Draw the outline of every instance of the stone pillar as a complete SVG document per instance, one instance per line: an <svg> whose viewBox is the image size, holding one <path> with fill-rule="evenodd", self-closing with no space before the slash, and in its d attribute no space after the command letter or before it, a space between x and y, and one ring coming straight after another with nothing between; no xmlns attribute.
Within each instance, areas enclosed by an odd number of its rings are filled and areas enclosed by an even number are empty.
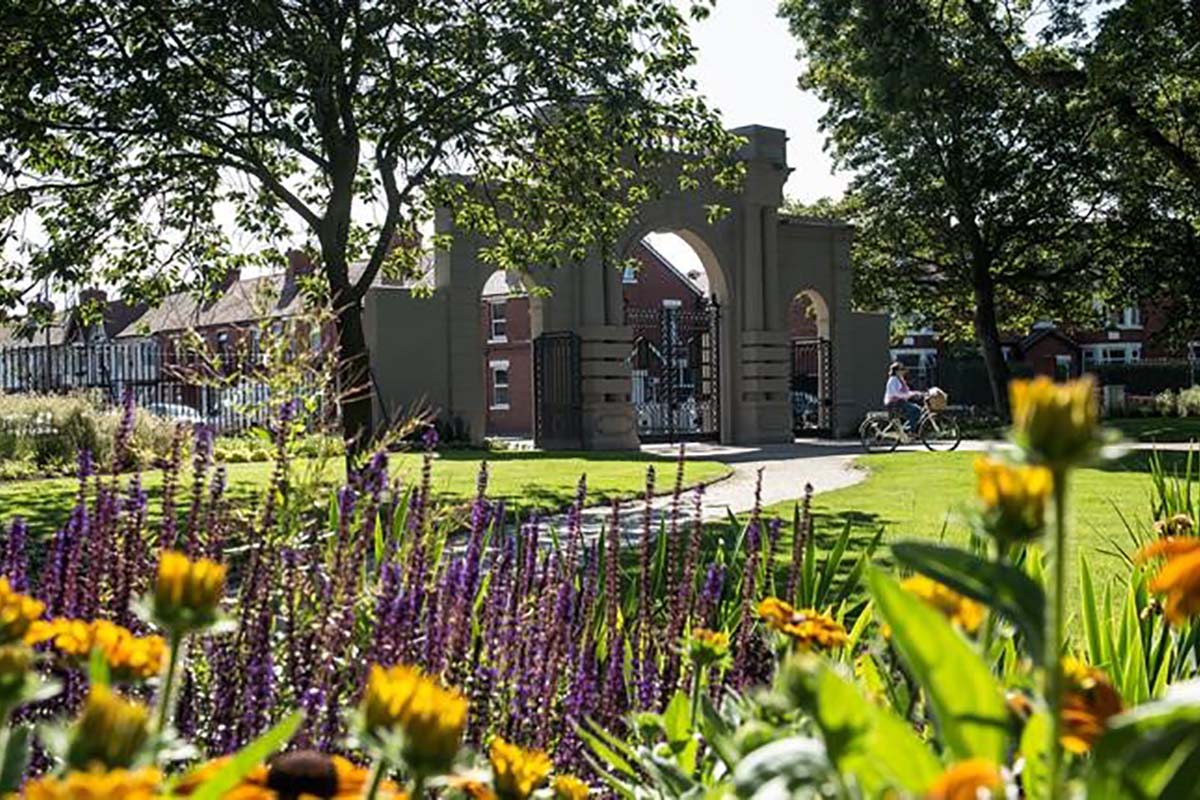
<svg viewBox="0 0 1200 800"><path fill-rule="evenodd" d="M590 325L581 327L578 332L581 342L582 445L585 450L622 450L637 449L639 445L635 414L631 399L631 369L627 360L633 345L632 329L624 325Z"/></svg>
<svg viewBox="0 0 1200 800"><path fill-rule="evenodd" d="M792 440L792 417L789 401L789 386L791 374L791 347L787 331L748 330L742 332L739 351L741 366L737 392L737 406L735 410L735 441L739 444L787 443Z"/></svg>

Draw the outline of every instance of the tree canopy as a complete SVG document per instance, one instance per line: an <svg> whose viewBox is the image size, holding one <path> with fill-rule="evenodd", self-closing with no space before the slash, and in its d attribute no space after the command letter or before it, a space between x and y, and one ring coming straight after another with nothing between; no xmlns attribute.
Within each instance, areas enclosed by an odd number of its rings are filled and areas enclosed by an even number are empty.
<svg viewBox="0 0 1200 800"><path fill-rule="evenodd" d="M1093 179L1097 164L1089 139L1089 121L1066 100L1009 79L998 50L988 45L987 34L974 25L963 2L840 0L785 0L781 11L802 43L803 84L829 105L821 122L837 165L854 173L843 211L858 225L856 291L862 301L921 316L949 338L970 336L978 343L987 365L996 407L1006 409L1007 369L1000 342L1002 332L1088 306L1103 271L1102 263L1088 256L1094 220L1105 195Z"/></svg>
<svg viewBox="0 0 1200 800"><path fill-rule="evenodd" d="M381 270L405 271L415 265L415 232L438 204L452 203L460 221L491 238L488 255L499 268L565 264L612 241L634 206L656 191L654 165L683 155L684 179L725 171L732 141L694 92L684 70L694 61L685 12L703 16L712 0L694 0L682 11L670 0L144 0L0 0L0 248L0 308L16 308L43 280L66 286L101 280L130 296L154 299L187 278L212 287L229 267L266 264L301 237L316 253L336 314L345 388L366 383L366 354L361 319L361 297ZM362 438L370 428L370 401L364 388L343 405L347 436Z"/></svg>

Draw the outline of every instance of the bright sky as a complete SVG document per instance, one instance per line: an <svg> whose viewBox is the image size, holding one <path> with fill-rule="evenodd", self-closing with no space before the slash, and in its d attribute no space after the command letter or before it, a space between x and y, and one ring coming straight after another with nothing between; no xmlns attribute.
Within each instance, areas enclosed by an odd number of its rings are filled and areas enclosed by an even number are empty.
<svg viewBox="0 0 1200 800"><path fill-rule="evenodd" d="M817 126L824 107L814 96L797 88L800 66L796 57L797 43L777 13L778 0L718 0L716 8L707 20L693 24L693 40L698 49L695 74L701 93L720 111L727 127L757 124L786 129L789 138L788 161L793 171L785 188L787 196L809 202L826 196L837 197L845 191L848 175L833 174L831 161L823 149L824 139ZM700 261L686 244L672 234L655 234L647 237L653 246L685 272L699 267Z"/></svg>
<svg viewBox="0 0 1200 800"><path fill-rule="evenodd" d="M700 90L719 111L728 127L757 124L785 129L789 137L788 160L793 172L785 190L790 197L810 202L825 196L839 197L847 185L846 175L833 175L831 162L823 150L824 139L817 126L824 107L814 96L797 88L800 66L796 57L797 45L784 20L777 17L778 0L718 0L715 11L703 22L693 24L693 40L698 49L695 73Z"/></svg>

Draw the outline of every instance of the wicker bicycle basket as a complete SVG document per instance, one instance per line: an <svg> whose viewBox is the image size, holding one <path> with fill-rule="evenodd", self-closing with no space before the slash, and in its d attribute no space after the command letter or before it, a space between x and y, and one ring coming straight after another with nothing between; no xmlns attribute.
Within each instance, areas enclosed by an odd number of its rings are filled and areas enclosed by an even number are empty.
<svg viewBox="0 0 1200 800"><path fill-rule="evenodd" d="M948 403L948 395L943 391L935 387L927 392L926 400L926 404L929 409L936 412L944 411Z"/></svg>

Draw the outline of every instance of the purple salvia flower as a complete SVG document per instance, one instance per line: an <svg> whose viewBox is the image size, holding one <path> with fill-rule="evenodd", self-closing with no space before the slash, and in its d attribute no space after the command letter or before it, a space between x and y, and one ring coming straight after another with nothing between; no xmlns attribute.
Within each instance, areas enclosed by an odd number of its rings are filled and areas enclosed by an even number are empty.
<svg viewBox="0 0 1200 800"><path fill-rule="evenodd" d="M667 539L664 568L665 572L663 597L674 598L676 579L680 564L678 555L681 548L680 537L680 518L686 456L685 444L681 443L679 448L674 482L669 506Z"/></svg>
<svg viewBox="0 0 1200 800"><path fill-rule="evenodd" d="M435 449L439 442L439 434L435 425L428 425L423 433L422 438L423 445L427 451L431 451Z"/></svg>
<svg viewBox="0 0 1200 800"><path fill-rule="evenodd" d="M620 592L618 577L620 540L621 536L620 504L619 500L613 500L610 525L606 535L607 552L605 562L604 598L606 604L605 623L606 635L611 638L616 635L618 627Z"/></svg>
<svg viewBox="0 0 1200 800"><path fill-rule="evenodd" d="M114 439L111 466L111 474L116 475L125 462L134 431L136 418L136 406L133 386L126 386L123 392L122 401L122 415Z"/></svg>
<svg viewBox="0 0 1200 800"><path fill-rule="evenodd" d="M161 506L162 520L156 549L160 552L175 547L177 524L175 498L182 460L185 426L181 424L176 426L173 436L169 459L163 473L162 496Z"/></svg>
<svg viewBox="0 0 1200 800"><path fill-rule="evenodd" d="M376 603L374 637L370 659L372 663L391 665L397 662L399 653L398 632L399 616L402 612L404 597L401 567L394 563L388 563L382 567Z"/></svg>
<svg viewBox="0 0 1200 800"><path fill-rule="evenodd" d="M133 627L135 622L131 604L132 598L138 594L148 580L150 556L146 553L143 535L148 497L141 487L141 477L136 473L130 481L124 504L123 524L119 546L114 548L115 561L117 565L116 578L112 596L112 612L116 621L126 627Z"/></svg>
<svg viewBox="0 0 1200 800"><path fill-rule="evenodd" d="M186 522L184 551L193 558L201 553L200 524L204 501L205 485L211 461L213 445L213 433L211 427L201 424L195 425L193 451L193 480L191 504Z"/></svg>
<svg viewBox="0 0 1200 800"><path fill-rule="evenodd" d="M640 547L639 591L634 632L637 638L634 654L634 663L638 670L639 692L639 701L651 690L657 678L653 663L655 647L651 633L653 593L652 559L654 548L653 517L652 511L655 486L655 470L651 465L647 470ZM643 710L651 708L652 704L642 703Z"/></svg>
<svg viewBox="0 0 1200 800"><path fill-rule="evenodd" d="M624 715L628 707L624 677L624 641L620 632L614 631L608 643L607 663L602 694L604 701L600 709L604 722L609 729L618 733L624 729Z"/></svg>
<svg viewBox="0 0 1200 800"><path fill-rule="evenodd" d="M747 526L745 538L746 554L743 570L742 583L741 614L737 630L735 657L732 679L735 687L739 689L743 688L750 682L753 672L752 656L754 632L754 616L758 589L757 582L761 549L761 533L758 520L752 519Z"/></svg>
<svg viewBox="0 0 1200 800"><path fill-rule="evenodd" d="M713 563L708 568L702 588L696 604L695 617L697 625L704 627L715 627L717 616L724 590L725 568L723 564Z"/></svg>
<svg viewBox="0 0 1200 800"><path fill-rule="evenodd" d="M811 533L812 520L811 513L811 504L813 493L813 487L811 483L806 483L804 490L804 498L800 507L794 512L793 527L792 555L790 560L785 599L793 603L798 602L798 595L801 571L804 565L806 549L806 539Z"/></svg>
<svg viewBox="0 0 1200 800"><path fill-rule="evenodd" d="M3 562L3 576L7 578L11 587L15 591L24 593L29 591L27 544L27 526L22 518L17 517L12 522L7 539L4 544Z"/></svg>
<svg viewBox="0 0 1200 800"><path fill-rule="evenodd" d="M224 464L218 464L213 472L203 526L201 531L204 536L204 551L207 557L214 560L220 560L224 549L228 510L225 495L227 484L227 472Z"/></svg>

